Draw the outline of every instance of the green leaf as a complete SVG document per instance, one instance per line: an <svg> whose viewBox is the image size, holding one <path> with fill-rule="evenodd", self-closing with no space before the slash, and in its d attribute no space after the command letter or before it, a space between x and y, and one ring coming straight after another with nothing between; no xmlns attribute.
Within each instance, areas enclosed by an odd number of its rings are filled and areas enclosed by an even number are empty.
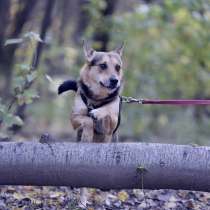
<svg viewBox="0 0 210 210"><path fill-rule="evenodd" d="M18 125L23 125L23 123L22 119L18 116L14 116L13 114L9 113L4 113L3 118L2 116L3 120L3 124L7 127L10 127L15 124Z"/></svg>
<svg viewBox="0 0 210 210"><path fill-rule="evenodd" d="M29 83L33 81L37 78L37 72L33 71L35 72L31 72L33 73L27 75L26 78L26 79Z"/></svg>
<svg viewBox="0 0 210 210"><path fill-rule="evenodd" d="M23 77L19 76L18 76L14 78L14 82L13 86L14 84L14 89L18 88L21 89L23 89L21 88L25 85L25 81Z"/></svg>
<svg viewBox="0 0 210 210"><path fill-rule="evenodd" d="M6 46L9 45L15 44L19 44L23 42L23 39L21 38L13 38L15 39L10 39L6 40L4 45Z"/></svg>
<svg viewBox="0 0 210 210"><path fill-rule="evenodd" d="M3 113L5 112L6 108L6 106L0 103L0 112Z"/></svg>
<svg viewBox="0 0 210 210"><path fill-rule="evenodd" d="M18 65L20 69L20 70L25 71L30 71L31 67L29 64L27 64L23 63L23 64Z"/></svg>
<svg viewBox="0 0 210 210"><path fill-rule="evenodd" d="M36 90L28 89L30 90L26 90L23 95L25 103L28 104L32 103L33 101L33 99L39 98L39 95L38 95Z"/></svg>

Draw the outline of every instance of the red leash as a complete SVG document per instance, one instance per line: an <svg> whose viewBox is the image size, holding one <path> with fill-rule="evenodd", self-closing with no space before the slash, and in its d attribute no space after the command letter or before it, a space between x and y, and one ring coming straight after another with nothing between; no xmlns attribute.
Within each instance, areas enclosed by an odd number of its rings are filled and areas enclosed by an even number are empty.
<svg viewBox="0 0 210 210"><path fill-rule="evenodd" d="M147 99L143 99L142 102L142 104L153 104L170 105L180 105L184 106L189 105L210 105L210 100L195 100L197 99L193 100L183 99L184 100L180 99L176 99L166 100L153 99L155 100Z"/></svg>
<svg viewBox="0 0 210 210"><path fill-rule="evenodd" d="M146 104L163 105L177 105L181 106L196 105L210 105L210 100L194 99L171 99L167 100L155 99L137 99L135 98L122 96L122 101L128 103L133 103Z"/></svg>

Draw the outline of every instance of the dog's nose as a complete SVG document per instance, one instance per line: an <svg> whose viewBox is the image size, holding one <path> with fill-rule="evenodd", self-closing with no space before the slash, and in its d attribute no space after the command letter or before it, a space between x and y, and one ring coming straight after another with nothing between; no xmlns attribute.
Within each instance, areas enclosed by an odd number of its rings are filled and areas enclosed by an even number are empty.
<svg viewBox="0 0 210 210"><path fill-rule="evenodd" d="M118 79L114 78L116 77L111 77L110 80L110 86L113 88L115 88L118 82Z"/></svg>

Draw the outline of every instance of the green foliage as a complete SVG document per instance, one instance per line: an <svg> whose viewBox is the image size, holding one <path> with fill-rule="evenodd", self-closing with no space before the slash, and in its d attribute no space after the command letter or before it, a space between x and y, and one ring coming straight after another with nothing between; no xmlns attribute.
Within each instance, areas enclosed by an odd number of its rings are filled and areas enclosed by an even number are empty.
<svg viewBox="0 0 210 210"><path fill-rule="evenodd" d="M124 36L128 46L126 58L128 65L129 73L127 73L127 78L132 79L137 76L138 80L135 79L133 85L129 87L127 93L130 94L136 90L136 94L140 89L142 95L149 96L154 96L171 97L175 96L184 97L194 97L199 90L199 86L203 85L202 90L204 91L204 95L208 95L210 86L209 79L210 56L209 52L210 46L209 42L210 22L208 17L209 11L207 10L205 15L199 14L203 4L199 4L194 7L194 1L187 1L186 5L178 1L165 1L163 6L157 5L145 6L147 5L140 6L133 12L116 18L116 22L118 31L114 31L115 34L119 33ZM148 84L147 81L151 76L155 79ZM151 93L148 95L149 90Z"/></svg>
<svg viewBox="0 0 210 210"><path fill-rule="evenodd" d="M7 132L8 128L9 128L13 125L23 126L23 120L18 116L17 109L19 106L31 104L33 100L39 97L36 90L31 88L32 83L37 79L37 73L31 65L24 63L15 66L15 70L13 80L13 84L11 96L5 100L0 99L0 123L1 135ZM30 49L32 52L31 54L34 56L35 47L37 42L41 42L42 41L39 36L39 35L33 32L29 32L25 34L24 34L23 38L17 39L10 39L6 40L5 45L5 46L13 44L19 44L21 43L28 44ZM30 58L32 60L33 58L34 57Z"/></svg>
<svg viewBox="0 0 210 210"><path fill-rule="evenodd" d="M15 73L16 73L14 79L13 86L13 95L16 100L16 103L21 106L21 105L25 104L29 104L33 102L33 99L40 97L37 94L36 90L30 89L28 89L28 88L32 82L33 83L34 81L37 77L37 72L32 70L31 66L24 64L20 65L19 66L19 67Z"/></svg>
<svg viewBox="0 0 210 210"><path fill-rule="evenodd" d="M163 0L160 5L155 3L147 4L137 2L134 6L133 1L127 3L121 2L114 15L103 16L102 12L107 5L105 0L89 0L84 9L89 14L87 31L83 35L87 40L94 36L96 32L109 32L111 36L110 50L121 41L125 41L124 61L125 81L123 95L144 98L160 98L164 99L173 98L210 98L210 18L210 2L201 0ZM69 133L69 119L66 115L70 112L70 108L73 100L71 92L68 96L56 98L56 87L64 80L71 78L77 78L81 67L84 62L82 47L75 46L65 40L62 45L56 43L56 38L59 34L59 19L53 23L47 37L48 40L53 40L43 52L42 61L38 70L34 71L30 64L37 41L42 41L37 33L29 32L19 38L7 40L5 45L16 44L21 44L21 48L16 53L16 60L22 64L14 66L12 97L8 100L0 102L4 109L0 117L1 128L10 126L9 119L14 119L16 107L24 104L32 104L28 108L28 115L33 116L33 122L45 125L44 130L48 127L59 134L63 132ZM164 139L178 143L188 143L207 144L210 133L209 107L189 107L185 108L175 107L140 105L131 105L123 104L122 122L120 129L120 135L136 136L145 140L160 142ZM75 25L69 22L65 27L65 33L71 34ZM31 103L38 97L37 88L42 99L35 103ZM27 88L28 84L36 82L37 87ZM94 48L100 47L98 43L94 43ZM9 117L3 116L3 112L8 113Z"/></svg>
<svg viewBox="0 0 210 210"><path fill-rule="evenodd" d="M0 129L1 133L0 131L0 136L5 135L6 129L10 127L15 124L16 125L22 126L23 124L23 123L22 119L18 116L14 115L13 113L9 111L7 106L2 103L2 99L0 97Z"/></svg>
<svg viewBox="0 0 210 210"><path fill-rule="evenodd" d="M161 4L139 4L137 8L132 12L116 15L114 20L115 24L113 28L112 35L114 42L125 40L126 44L124 57L126 67L125 72L126 81L124 94L144 98L210 98L210 44L209 40L210 28L210 1L195 0L177 1L166 0ZM179 110L183 113L184 111L180 107L176 109L167 107L159 107L155 106L147 107L124 106L125 110L124 118L126 122L133 122L127 131L130 133L142 134L151 133L151 129L157 137L161 132L165 133L166 126L174 120ZM189 111L192 119L194 110L192 107Z"/></svg>
<svg viewBox="0 0 210 210"><path fill-rule="evenodd" d="M109 15L105 16L103 14L104 9L106 9L107 3L105 0L98 1L96 0L91 0L89 4L87 5L85 9L88 11L90 17L90 21L91 23L88 27L85 34L86 38L93 37L95 33L102 33L102 34L110 31L112 26L112 16ZM101 47L100 44L102 43L94 42L93 44L96 49Z"/></svg>
<svg viewBox="0 0 210 210"><path fill-rule="evenodd" d="M90 3L88 4L87 5L84 9L88 11L91 17L91 22L93 22L99 20L101 17L101 13L100 13L104 8L105 10L106 4L106 2L104 0L100 1L94 0L90 0Z"/></svg>

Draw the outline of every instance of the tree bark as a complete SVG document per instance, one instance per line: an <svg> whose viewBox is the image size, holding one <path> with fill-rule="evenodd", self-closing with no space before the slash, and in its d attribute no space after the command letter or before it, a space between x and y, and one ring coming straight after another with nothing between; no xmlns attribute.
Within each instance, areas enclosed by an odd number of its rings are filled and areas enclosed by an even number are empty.
<svg viewBox="0 0 210 210"><path fill-rule="evenodd" d="M48 0L47 2L46 0L45 11L41 25L40 30L40 38L43 40L45 40L46 36L46 34L51 25L52 19L52 15L55 3L55 0ZM32 64L32 68L35 69L38 67L40 60L42 52L43 46L43 42L38 42L37 45L35 55L33 58Z"/></svg>
<svg viewBox="0 0 210 210"><path fill-rule="evenodd" d="M91 187L103 189L118 189L141 188L143 184L144 189L178 189L189 190L210 191L210 147L200 147L160 144L132 143L114 143L108 144L92 143L50 143L47 141L40 141L44 143L28 142L10 143L8 142L0 143L0 185L48 185L61 186L84 187Z"/></svg>

